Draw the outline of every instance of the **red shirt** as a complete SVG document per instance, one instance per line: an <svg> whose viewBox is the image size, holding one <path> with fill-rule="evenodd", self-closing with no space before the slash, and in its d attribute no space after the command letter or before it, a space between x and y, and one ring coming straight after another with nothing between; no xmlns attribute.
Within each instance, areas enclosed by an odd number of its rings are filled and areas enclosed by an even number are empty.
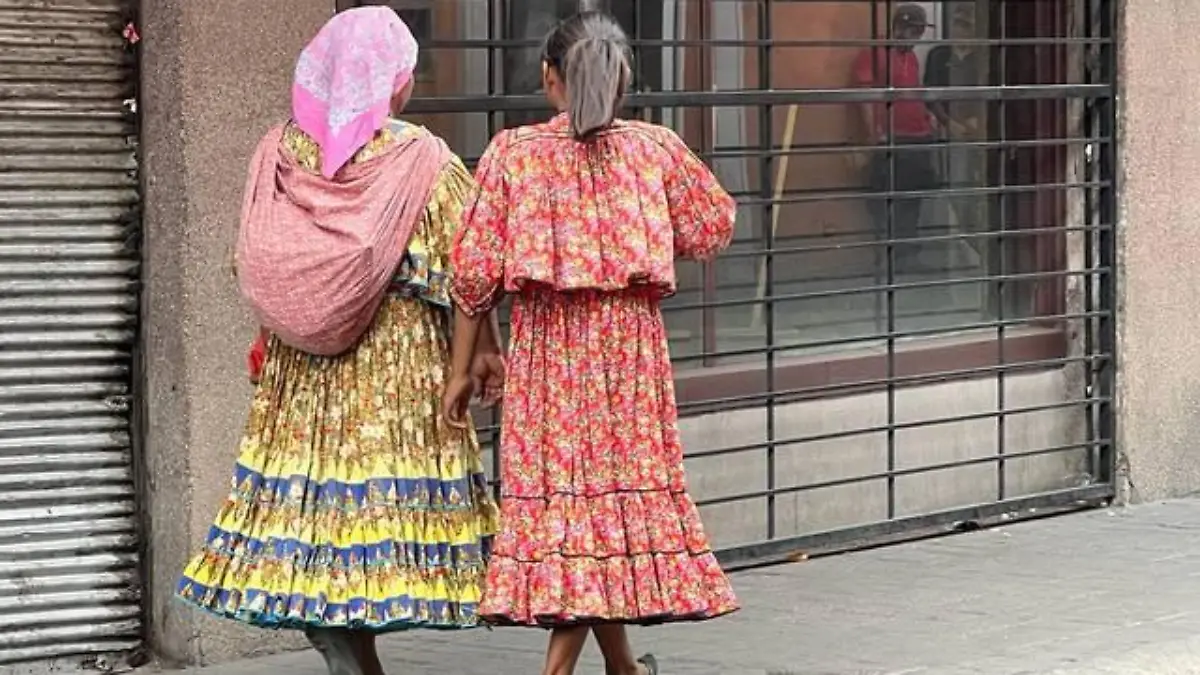
<svg viewBox="0 0 1200 675"><path fill-rule="evenodd" d="M863 50L856 58L853 65L853 75L856 86L883 88L890 86L900 88L918 88L923 86L921 76L919 59L913 50L876 48L869 50ZM897 100L892 103L893 132L896 137L925 138L933 135L933 128L930 114L924 100ZM880 137L885 136L888 128L888 110L886 102L878 102L874 107L875 136ZM887 56L890 56L890 84ZM875 55L875 65L872 64L872 51Z"/></svg>

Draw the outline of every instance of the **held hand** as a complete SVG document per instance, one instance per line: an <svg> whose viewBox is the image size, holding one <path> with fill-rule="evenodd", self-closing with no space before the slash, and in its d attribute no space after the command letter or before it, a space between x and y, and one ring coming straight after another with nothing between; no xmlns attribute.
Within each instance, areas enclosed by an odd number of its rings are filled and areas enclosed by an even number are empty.
<svg viewBox="0 0 1200 675"><path fill-rule="evenodd" d="M506 373L506 365L502 355L494 352L476 354L473 361L471 371L471 378L474 382L482 405L489 407L494 405L502 399Z"/></svg>
<svg viewBox="0 0 1200 675"><path fill-rule="evenodd" d="M470 400L474 392L475 384L469 374L464 373L451 376L444 389L442 401L442 413L445 420L450 427L457 429L466 429Z"/></svg>

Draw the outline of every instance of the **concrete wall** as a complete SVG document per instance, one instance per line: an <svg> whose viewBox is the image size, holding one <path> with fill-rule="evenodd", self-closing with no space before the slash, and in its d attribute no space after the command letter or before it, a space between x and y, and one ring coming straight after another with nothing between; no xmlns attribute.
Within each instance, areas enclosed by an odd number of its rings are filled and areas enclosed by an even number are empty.
<svg viewBox="0 0 1200 675"><path fill-rule="evenodd" d="M1190 303L1200 285L1200 43L1194 38L1200 29L1200 14L1190 0L1124 1L1119 76L1123 94L1119 111L1121 199L1118 226L1119 299L1118 304L1118 437L1130 500L1149 500L1193 494L1200 489L1200 311Z"/></svg>
<svg viewBox="0 0 1200 675"><path fill-rule="evenodd" d="M903 390L896 398L896 422L927 425L897 431L895 452L898 470L981 460L978 464L900 476L896 482L896 517L906 516L988 502L998 499L999 471L996 462L984 461L997 455L1001 431L995 418L931 424L934 420L992 413L999 409L997 380L977 379ZM799 492L776 498L776 536L783 537L876 522L888 519L886 481L882 479ZM779 446L776 452L776 485L781 488L821 483L881 473L887 470L887 438L884 432L867 432L830 440ZM786 405L775 411L776 437L786 439L876 428L887 423L886 392ZM690 458L686 461L693 498L703 500L766 489L766 453L757 450L736 455ZM1004 469L1005 498L1012 498L1091 482L1085 450L1009 460ZM1078 408L1062 408L1005 416L1004 447L1007 453L1027 453L1083 442L1082 414ZM687 453L765 441L766 410L749 410L684 419L681 426ZM706 529L720 548L767 539L765 498L705 507L702 511ZM1080 397L1065 369L1005 378L1005 409L1036 407Z"/></svg>
<svg viewBox="0 0 1200 675"><path fill-rule="evenodd" d="M144 0L140 11L144 38L142 75L143 171L145 178L145 286L143 324L145 503L147 534L148 629L154 651L169 661L209 661L294 646L296 636L252 631L204 617L170 599L175 583L189 555L202 540L219 501L226 495L238 434L250 401L243 360L253 331L230 277L230 260L247 163L256 141L270 124L286 117L291 74L298 50L333 12L333 0Z"/></svg>

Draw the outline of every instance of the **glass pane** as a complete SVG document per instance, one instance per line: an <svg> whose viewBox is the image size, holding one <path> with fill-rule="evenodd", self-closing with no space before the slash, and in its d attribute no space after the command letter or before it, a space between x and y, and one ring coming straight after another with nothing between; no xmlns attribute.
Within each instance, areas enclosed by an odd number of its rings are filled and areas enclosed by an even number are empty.
<svg viewBox="0 0 1200 675"><path fill-rule="evenodd" d="M707 161L740 204L734 245L712 265L680 264L680 294L664 303L673 351L682 368L760 362L768 342L789 347L784 358L879 346L889 335L903 342L975 331L995 333L997 324L1062 313L1065 212L1077 189L1069 183L1067 166L1083 147L1080 130L1065 125L1072 102L1063 93L1016 99L1001 88L1081 82L1083 48L1063 41L1072 35L1064 0L1041 2L962 0L909 3L850 0L817 3L730 1L453 0L445 2L388 1L413 22L424 51L416 97L440 99L412 118L441 134L470 164L497 129L547 118L550 113L539 96L541 40L556 21L584 7L607 8L631 36L634 52L634 94L648 94L625 113L671 126ZM798 91L795 102L777 97L780 91Z"/></svg>
<svg viewBox="0 0 1200 675"><path fill-rule="evenodd" d="M858 88L932 90L888 99L880 92L850 103L816 102L775 107L769 140L778 157L769 165L773 199L762 209L776 252L771 279L776 344L796 346L790 354L816 353L880 343L890 334L904 341L983 330L994 332L993 323L1058 312L1054 291L1060 280L1050 278L1063 261L1053 252L1062 240L1062 159L1068 140L1054 101L1009 101L971 91L1018 83L1062 84L1060 48L1006 46L998 41L1028 36L1013 21L1025 21L1036 3L957 2L895 3L822 3L802 8L782 2L774 8L771 36L790 45L772 50L770 81L778 89L851 91ZM1024 237L1026 228L1045 234Z"/></svg>

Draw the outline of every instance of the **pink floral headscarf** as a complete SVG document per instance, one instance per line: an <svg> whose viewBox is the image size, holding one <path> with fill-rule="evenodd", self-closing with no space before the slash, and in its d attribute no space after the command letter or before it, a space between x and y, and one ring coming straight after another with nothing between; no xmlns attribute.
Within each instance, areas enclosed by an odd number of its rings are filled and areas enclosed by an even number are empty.
<svg viewBox="0 0 1200 675"><path fill-rule="evenodd" d="M410 81L417 63L418 46L408 27L391 8L380 6L368 6L341 12L328 22L301 54L296 68L292 96L294 122L320 146L322 158L321 173L330 179L386 124L392 97Z"/></svg>

